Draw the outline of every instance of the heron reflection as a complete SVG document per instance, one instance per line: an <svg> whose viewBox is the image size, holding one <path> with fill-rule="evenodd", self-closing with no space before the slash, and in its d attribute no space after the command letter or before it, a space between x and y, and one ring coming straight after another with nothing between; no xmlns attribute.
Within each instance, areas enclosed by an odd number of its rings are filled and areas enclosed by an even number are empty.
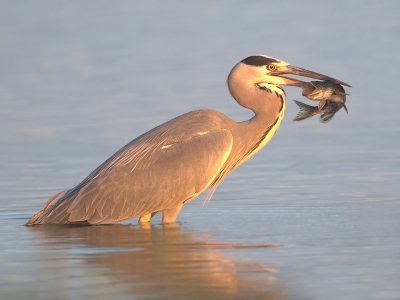
<svg viewBox="0 0 400 300"><path fill-rule="evenodd" d="M161 226L148 225L144 227L113 224L86 227L56 226L36 226L31 229L36 233L38 245L44 245L47 250L40 259L42 264L53 259L48 256L49 249L73 248L75 255L81 250L81 257L84 263L81 267L87 269L88 265L100 267L104 274L116 278L116 283L124 286L121 295L134 295L139 299L170 299L214 299L220 297L227 297L227 299L283 299L285 295L285 286L276 279L278 270L274 264L268 265L237 257L251 255L252 251L265 251L266 256L274 245L255 245L235 244L216 241L212 235L195 233L172 224ZM68 270L59 270L59 272L68 272Z"/></svg>

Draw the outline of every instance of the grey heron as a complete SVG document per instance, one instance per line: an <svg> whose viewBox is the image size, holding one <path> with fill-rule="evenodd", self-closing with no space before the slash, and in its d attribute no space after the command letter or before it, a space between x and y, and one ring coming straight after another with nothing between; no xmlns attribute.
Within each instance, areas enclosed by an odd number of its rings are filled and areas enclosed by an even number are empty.
<svg viewBox="0 0 400 300"><path fill-rule="evenodd" d="M278 59L263 55L254 55L244 59L234 66L229 75L227 81L230 94L240 105L253 111L255 115L249 121L237 122L217 111L206 109L189 112L167 122L138 137L126 145L109 158L74 188L60 192L49 199L42 210L31 218L25 225L46 224L72 224L89 225L107 222L115 222L140 216L139 222L148 222L154 214L161 211L163 224L174 222L184 204L192 200L209 187L209 197L227 174L251 157L267 144L280 126L285 110L285 92L279 85L302 85L302 81L281 75L292 74L322 80L330 80L338 84L349 85L331 77L296 67Z"/></svg>

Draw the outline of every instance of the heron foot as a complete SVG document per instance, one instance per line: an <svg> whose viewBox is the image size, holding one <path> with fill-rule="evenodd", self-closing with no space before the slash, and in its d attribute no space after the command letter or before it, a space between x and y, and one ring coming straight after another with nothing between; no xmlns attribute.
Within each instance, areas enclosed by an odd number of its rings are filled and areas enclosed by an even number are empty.
<svg viewBox="0 0 400 300"><path fill-rule="evenodd" d="M139 221L139 223L143 223L151 221L149 220L158 212L152 212L154 213L150 213L140 216Z"/></svg>
<svg viewBox="0 0 400 300"><path fill-rule="evenodd" d="M140 216L139 221L139 223L149 222L152 216L152 215L153 214L150 213Z"/></svg>
<svg viewBox="0 0 400 300"><path fill-rule="evenodd" d="M183 203L173 208L163 210L162 213L163 211L162 223L164 224L169 223L173 223L176 219L179 213L183 206Z"/></svg>

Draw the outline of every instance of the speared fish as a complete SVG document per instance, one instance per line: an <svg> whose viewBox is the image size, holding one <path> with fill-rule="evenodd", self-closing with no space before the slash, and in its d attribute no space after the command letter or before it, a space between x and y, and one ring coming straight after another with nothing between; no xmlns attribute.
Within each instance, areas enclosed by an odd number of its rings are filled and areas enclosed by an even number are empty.
<svg viewBox="0 0 400 300"><path fill-rule="evenodd" d="M346 95L344 88L339 84L334 83L333 81L326 80L324 81L313 81L300 84L303 91L302 95L313 101L320 101L318 106L311 106L295 100L295 103L299 106L300 110L298 114L293 121L302 121L315 115L322 114L320 118L320 123L328 123L339 110L343 107L346 111L348 113L347 107L345 105Z"/></svg>

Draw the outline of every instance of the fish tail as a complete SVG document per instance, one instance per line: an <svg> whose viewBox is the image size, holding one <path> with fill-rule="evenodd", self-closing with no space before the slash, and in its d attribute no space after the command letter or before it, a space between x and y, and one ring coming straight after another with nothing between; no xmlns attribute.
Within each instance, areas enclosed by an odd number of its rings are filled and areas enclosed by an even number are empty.
<svg viewBox="0 0 400 300"><path fill-rule="evenodd" d="M292 100L299 106L300 110L296 117L292 120L297 122L302 121L313 116L313 112L315 109L315 107L308 105L296 100Z"/></svg>

